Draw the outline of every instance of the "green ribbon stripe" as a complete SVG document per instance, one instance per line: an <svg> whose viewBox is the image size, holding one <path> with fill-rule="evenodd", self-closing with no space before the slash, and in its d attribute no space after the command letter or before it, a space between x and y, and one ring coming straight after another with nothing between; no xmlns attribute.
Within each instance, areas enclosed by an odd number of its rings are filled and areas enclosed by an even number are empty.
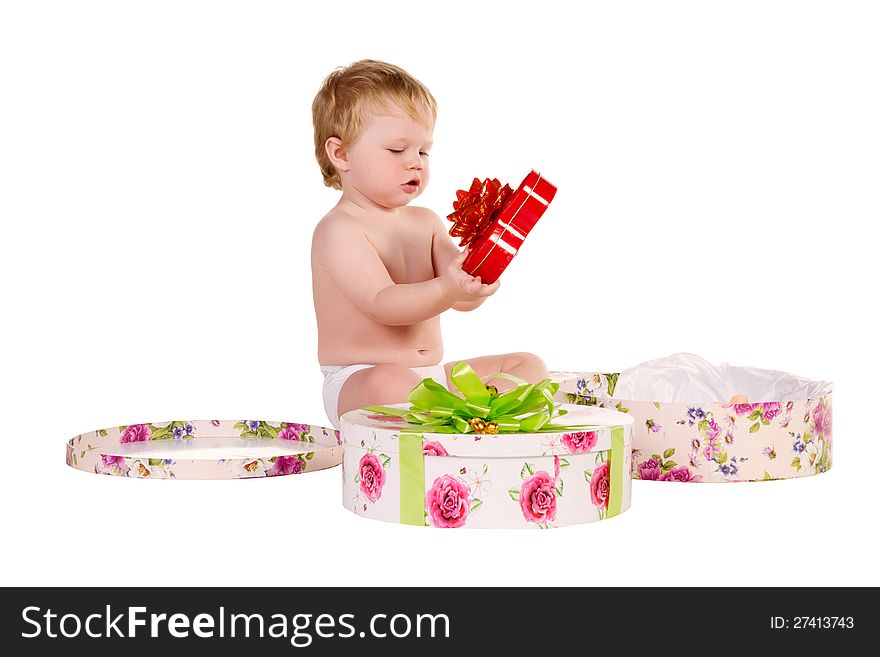
<svg viewBox="0 0 880 657"><path fill-rule="evenodd" d="M424 459L422 437L418 432L401 431L399 438L400 479L400 523L424 527L425 521L425 488Z"/></svg>
<svg viewBox="0 0 880 657"><path fill-rule="evenodd" d="M610 494L606 519L617 515L621 512L624 481L624 472L625 456L624 427L620 426L613 426L611 429L611 445L609 494Z"/></svg>

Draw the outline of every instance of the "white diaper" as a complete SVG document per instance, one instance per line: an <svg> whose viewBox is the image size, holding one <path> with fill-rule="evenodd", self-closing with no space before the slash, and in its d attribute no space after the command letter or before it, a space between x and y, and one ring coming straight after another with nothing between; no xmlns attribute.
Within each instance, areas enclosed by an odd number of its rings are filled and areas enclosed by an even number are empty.
<svg viewBox="0 0 880 657"><path fill-rule="evenodd" d="M339 428L339 418L337 414L339 395L344 384L350 376L358 371L375 366L372 364L355 364L351 365L321 365L321 370L325 377L323 387L323 398L325 411L334 428ZM409 368L422 379L430 377L443 386L449 388L443 363L430 366Z"/></svg>

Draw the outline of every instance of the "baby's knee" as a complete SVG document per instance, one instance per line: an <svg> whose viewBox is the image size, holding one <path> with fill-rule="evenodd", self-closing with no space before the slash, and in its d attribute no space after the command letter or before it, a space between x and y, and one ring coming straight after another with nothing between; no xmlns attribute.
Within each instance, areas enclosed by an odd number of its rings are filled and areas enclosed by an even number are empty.
<svg viewBox="0 0 880 657"><path fill-rule="evenodd" d="M546 365L542 359L535 354L527 352L518 352L512 355L517 358L521 364L521 367L526 368L529 372L542 373L545 377L548 370Z"/></svg>

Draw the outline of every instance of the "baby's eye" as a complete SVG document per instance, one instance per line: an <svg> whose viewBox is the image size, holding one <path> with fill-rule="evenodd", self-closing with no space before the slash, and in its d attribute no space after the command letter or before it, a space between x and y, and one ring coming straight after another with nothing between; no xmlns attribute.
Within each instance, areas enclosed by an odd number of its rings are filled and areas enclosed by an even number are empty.
<svg viewBox="0 0 880 657"><path fill-rule="evenodd" d="M390 148L386 150L388 150L393 153L398 154L402 153L403 151L403 149L392 149Z"/></svg>
<svg viewBox="0 0 880 657"><path fill-rule="evenodd" d="M420 154L421 156L428 157L430 153L422 151Z"/></svg>

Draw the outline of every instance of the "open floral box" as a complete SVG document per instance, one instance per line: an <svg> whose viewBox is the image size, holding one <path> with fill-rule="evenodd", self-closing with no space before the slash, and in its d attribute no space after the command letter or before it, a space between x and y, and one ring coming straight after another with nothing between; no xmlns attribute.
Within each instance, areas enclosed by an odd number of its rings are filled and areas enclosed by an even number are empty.
<svg viewBox="0 0 880 657"><path fill-rule="evenodd" d="M556 394L557 401L618 410L635 418L633 441L632 475L635 479L686 482L726 482L763 481L807 476L825 472L832 466L832 385L824 381L814 381L783 372L753 368L726 367L724 375L736 379L733 390L745 390L756 381L763 382L749 398L749 403L684 401L674 392L683 385L670 378L657 385L649 380L638 396L629 390L621 393L618 373L554 372L551 378L561 386ZM649 398L653 393L659 401Z"/></svg>

